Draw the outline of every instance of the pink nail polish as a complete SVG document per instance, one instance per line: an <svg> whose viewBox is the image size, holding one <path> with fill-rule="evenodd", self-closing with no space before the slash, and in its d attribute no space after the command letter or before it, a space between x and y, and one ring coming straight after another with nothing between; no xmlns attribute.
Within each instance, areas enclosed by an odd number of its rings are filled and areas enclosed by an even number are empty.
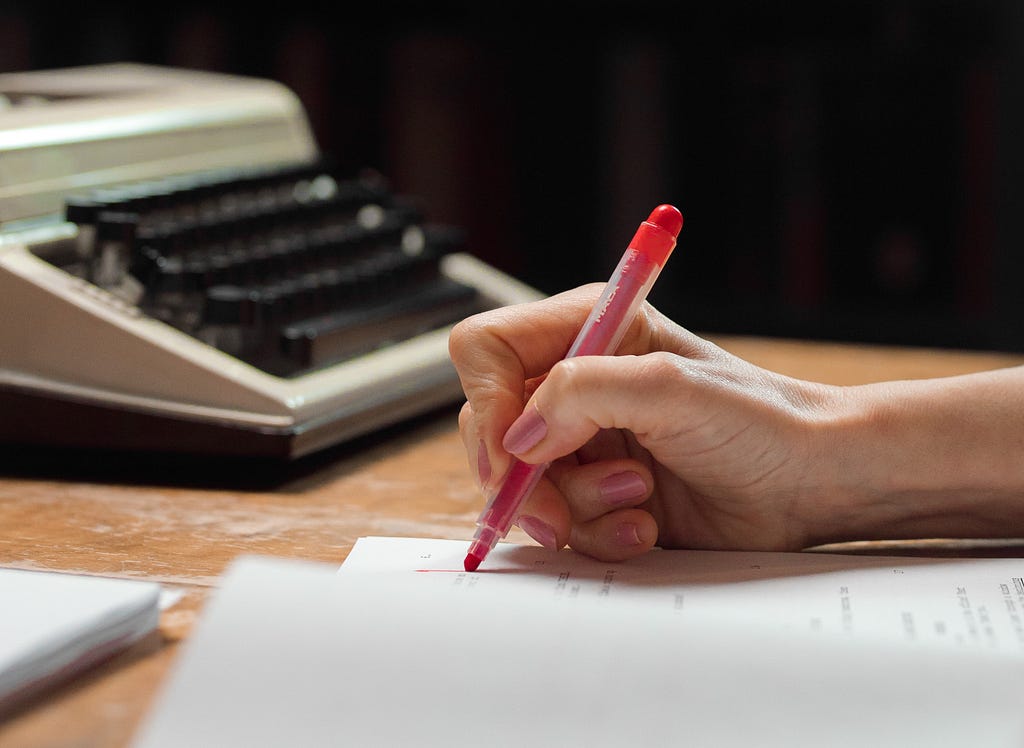
<svg viewBox="0 0 1024 748"><path fill-rule="evenodd" d="M626 471L607 476L600 482L598 487L601 499L606 503L613 506L644 496L647 489L642 477L634 472Z"/></svg>
<svg viewBox="0 0 1024 748"><path fill-rule="evenodd" d="M491 467L485 443L481 438L478 448L477 463L478 475L481 485L486 485L491 475Z"/></svg>
<svg viewBox="0 0 1024 748"><path fill-rule="evenodd" d="M518 526L532 538L542 546L553 550L557 550L557 540L553 529L547 524L535 517L531 516L520 516L517 521Z"/></svg>
<svg viewBox="0 0 1024 748"><path fill-rule="evenodd" d="M638 533L638 526L632 523L623 523L616 529L616 538L622 545L631 546L635 546L641 543Z"/></svg>
<svg viewBox="0 0 1024 748"><path fill-rule="evenodd" d="M527 451L543 439L547 431L547 425L535 407L530 407L514 421L504 436L502 445L510 453L517 454Z"/></svg>

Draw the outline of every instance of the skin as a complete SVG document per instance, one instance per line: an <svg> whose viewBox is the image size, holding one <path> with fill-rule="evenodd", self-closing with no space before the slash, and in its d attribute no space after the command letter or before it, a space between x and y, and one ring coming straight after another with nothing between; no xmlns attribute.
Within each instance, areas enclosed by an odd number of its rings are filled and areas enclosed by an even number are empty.
<svg viewBox="0 0 1024 748"><path fill-rule="evenodd" d="M626 560L657 546L678 548L790 550L841 540L929 537L1024 537L1024 367L947 378L838 387L791 378L755 366L688 332L645 303L615 356L562 359L602 288L593 284L537 302L490 311L465 320L453 329L449 348L467 399L460 415L460 431L472 470L486 495L497 488L513 454L528 463L553 463L523 508L518 525L545 547L570 547L605 561Z"/></svg>

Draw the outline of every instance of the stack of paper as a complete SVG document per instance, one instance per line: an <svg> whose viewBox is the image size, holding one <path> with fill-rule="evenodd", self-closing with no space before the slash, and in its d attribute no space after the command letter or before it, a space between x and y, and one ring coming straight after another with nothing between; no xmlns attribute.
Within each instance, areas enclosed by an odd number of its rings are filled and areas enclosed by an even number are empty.
<svg viewBox="0 0 1024 748"><path fill-rule="evenodd" d="M67 679L123 649L155 629L158 623L160 588L158 584L68 574L0 569L0 712L6 711L43 688Z"/></svg>
<svg viewBox="0 0 1024 748"><path fill-rule="evenodd" d="M606 564L565 552L500 544L476 574L461 570L467 543L416 539L363 539L340 570L294 562L246 558L235 565L198 626L152 716L139 735L138 747L189 746L585 746L662 745L713 746L1024 746L1024 561L895 559L808 554L656 551L626 564Z"/></svg>

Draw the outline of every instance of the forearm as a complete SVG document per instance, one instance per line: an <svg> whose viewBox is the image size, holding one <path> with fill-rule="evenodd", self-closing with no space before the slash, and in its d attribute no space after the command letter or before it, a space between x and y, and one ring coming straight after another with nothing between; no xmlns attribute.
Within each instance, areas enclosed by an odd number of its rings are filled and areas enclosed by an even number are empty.
<svg viewBox="0 0 1024 748"><path fill-rule="evenodd" d="M1024 537L1024 367L950 378L877 384L832 390L830 409L836 414L820 428L819 458L828 466L818 497L806 496L817 515L817 533L812 533L812 542L864 539L936 537Z"/></svg>

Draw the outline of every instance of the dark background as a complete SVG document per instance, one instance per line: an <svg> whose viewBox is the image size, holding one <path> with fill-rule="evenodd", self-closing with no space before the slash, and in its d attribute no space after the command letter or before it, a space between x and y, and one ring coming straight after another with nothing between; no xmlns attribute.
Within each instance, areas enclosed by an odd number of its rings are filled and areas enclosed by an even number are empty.
<svg viewBox="0 0 1024 748"><path fill-rule="evenodd" d="M464 226L472 252L548 293L607 277L637 224L660 202L674 202L687 216L680 245L651 298L656 305L693 330L1024 351L1024 68L1024 3L1014 0L979 2L684 2L420 3L225 5L43 2L0 4L0 72L116 61L136 61L267 77L287 83L303 100L321 147L347 172L374 166L400 190L420 198L430 219Z"/></svg>

